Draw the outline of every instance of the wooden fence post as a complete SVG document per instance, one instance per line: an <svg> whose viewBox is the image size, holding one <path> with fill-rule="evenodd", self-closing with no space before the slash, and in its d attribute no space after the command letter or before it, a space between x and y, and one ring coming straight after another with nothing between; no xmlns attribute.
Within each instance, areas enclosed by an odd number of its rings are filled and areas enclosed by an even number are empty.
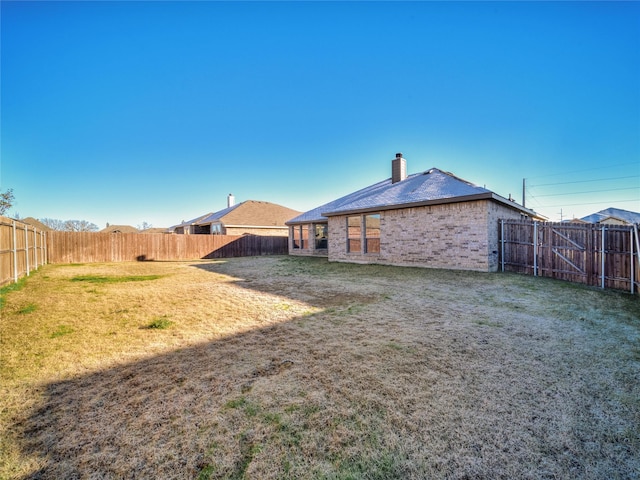
<svg viewBox="0 0 640 480"><path fill-rule="evenodd" d="M633 230L629 230L630 236L630 293L633 294L634 292L634 285L635 281L634 272L635 268L634 261L634 245Z"/></svg>
<svg viewBox="0 0 640 480"><path fill-rule="evenodd" d="M14 274L14 282L18 282L18 269L17 246L17 239L16 222L14 219L12 222L12 242L13 240L12 249L13 260Z"/></svg>
<svg viewBox="0 0 640 480"><path fill-rule="evenodd" d="M605 236L606 228L604 224L603 223L601 230L601 288L604 289L605 287Z"/></svg>
<svg viewBox="0 0 640 480"><path fill-rule="evenodd" d="M631 268L632 268L635 272L637 267L637 271L640 275L640 241L638 232L638 228L637 224L633 224L633 233L635 241L635 249L637 260L637 262L633 260ZM640 281L639 284L640 286Z"/></svg>
<svg viewBox="0 0 640 480"><path fill-rule="evenodd" d="M585 244L585 283L588 285L593 285L593 264L594 260L593 243L593 228L591 224L586 227Z"/></svg>
<svg viewBox="0 0 640 480"><path fill-rule="evenodd" d="M38 239L39 235L35 227L34 228L34 237L35 247L34 254L36 265L35 263L36 270L38 267L43 265L43 263L39 262L39 258Z"/></svg>
<svg viewBox="0 0 640 480"><path fill-rule="evenodd" d="M533 225L534 229L533 236L533 275L536 276L538 275L538 266L537 264L538 254L537 250L538 246L538 222L534 220Z"/></svg>
<svg viewBox="0 0 640 480"><path fill-rule="evenodd" d="M30 275L29 249L28 228L25 224L24 228L25 236L25 260L26 276Z"/></svg>
<svg viewBox="0 0 640 480"><path fill-rule="evenodd" d="M556 274L554 269L555 265L553 253L553 227L551 223L546 226L547 236L546 240L548 245L546 260L548 272L550 272L549 277L555 278Z"/></svg>
<svg viewBox="0 0 640 480"><path fill-rule="evenodd" d="M501 233L500 238L501 236L501 271L504 272L505 270L505 261L504 256L505 252L504 243L505 243L504 236L504 221L502 218L500 221Z"/></svg>
<svg viewBox="0 0 640 480"><path fill-rule="evenodd" d="M34 228L34 232L36 243L37 246L38 242L38 238L40 241L40 249L36 248L36 269L38 266L38 260L40 260L40 266L45 265L42 261L41 254L42 241L42 237L39 232L36 231L35 226Z"/></svg>
<svg viewBox="0 0 640 480"><path fill-rule="evenodd" d="M34 269L37 270L38 268L38 238L37 233L35 227L33 227L34 245L33 249L34 255Z"/></svg>

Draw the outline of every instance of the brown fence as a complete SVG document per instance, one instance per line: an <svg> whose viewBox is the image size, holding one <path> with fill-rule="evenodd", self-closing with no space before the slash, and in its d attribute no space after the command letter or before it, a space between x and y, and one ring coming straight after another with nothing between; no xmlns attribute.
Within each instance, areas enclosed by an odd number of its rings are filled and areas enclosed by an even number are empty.
<svg viewBox="0 0 640 480"><path fill-rule="evenodd" d="M621 289L636 292L639 288L640 259L638 252L640 245L637 226L627 226L596 224L527 222L522 221L501 221L500 226L500 252L501 270L554 278L607 288Z"/></svg>
<svg viewBox="0 0 640 480"><path fill-rule="evenodd" d="M47 247L49 263L80 263L164 260L185 260L267 255L288 253L288 237L246 235L242 236L154 234L69 232L52 231L47 234Z"/></svg>
<svg viewBox="0 0 640 480"><path fill-rule="evenodd" d="M0 217L0 286L12 282L17 282L19 278L29 274L43 264L47 263L46 238L45 232L39 231L33 226L4 217Z"/></svg>

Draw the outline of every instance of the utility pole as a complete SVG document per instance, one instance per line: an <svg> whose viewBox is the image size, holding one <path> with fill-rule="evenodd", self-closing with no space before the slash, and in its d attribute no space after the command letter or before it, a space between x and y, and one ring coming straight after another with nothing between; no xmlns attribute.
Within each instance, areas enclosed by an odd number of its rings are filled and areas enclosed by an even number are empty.
<svg viewBox="0 0 640 480"><path fill-rule="evenodd" d="M560 222L564 221L563 220L563 211L561 207L559 214L560 214Z"/></svg>
<svg viewBox="0 0 640 480"><path fill-rule="evenodd" d="M525 207L525 200L526 182L525 184L526 179L524 178L523 177L522 186L522 206Z"/></svg>

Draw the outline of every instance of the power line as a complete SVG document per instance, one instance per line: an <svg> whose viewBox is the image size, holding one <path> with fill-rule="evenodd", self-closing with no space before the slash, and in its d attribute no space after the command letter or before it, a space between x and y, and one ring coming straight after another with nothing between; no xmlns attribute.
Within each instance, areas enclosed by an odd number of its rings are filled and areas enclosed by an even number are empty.
<svg viewBox="0 0 640 480"><path fill-rule="evenodd" d="M593 201L589 202L555 205L542 205L540 200L547 197L564 197L566 201L572 201L566 197L573 195L575 200L582 200L581 195L586 195L598 193L608 193L607 197L611 197L615 192L630 191L635 191L640 192L640 187L626 187L630 182L620 182L623 180L634 179L633 183L635 186L640 175L635 174L633 175L623 175L615 177L611 177L582 180L572 180L542 184L528 184L525 192L525 184L527 179L523 179L523 200L531 203L529 207L541 211L548 209L561 207L597 205L604 203L601 201L595 202ZM593 184L596 190L572 192L566 192L568 185L573 185L576 184ZM608 170L611 175L611 168L616 166L629 165L632 164L620 164L618 165L611 165L604 167L598 167L578 170L579 173L596 170ZM607 200L606 203L614 204L628 202L637 202L638 198L626 200ZM550 174L548 175L533 177L538 178L557 176L561 174ZM600 197L600 195L593 195L586 200L596 200L592 197ZM612 186L612 181L619 181L615 183L622 188ZM543 193L548 191L556 192L561 191L560 193ZM633 173L633 168L631 172L627 169L624 173ZM621 170L614 173L623 173ZM555 202L563 200L558 198ZM555 188L545 188L543 187L557 187ZM601 189L604 187L610 187L606 189ZM632 165L638 165L636 162Z"/></svg>
<svg viewBox="0 0 640 480"><path fill-rule="evenodd" d="M640 175L634 175L630 176L620 177L615 177L599 179L588 180L584 180L565 182L542 184L527 185L529 188L533 186L533 187L552 186L572 184L581 183L589 183L606 181L611 180L615 180L635 178L640 178Z"/></svg>
<svg viewBox="0 0 640 480"><path fill-rule="evenodd" d="M604 202L600 201L598 202L583 203L569 204L547 205L546 206L540 205L539 204L539 208L550 208L563 207L574 206L591 205L604 204L602 203ZM612 203L620 203L638 201L637 197L634 199L621 200L611 201L606 201L605 203L609 204Z"/></svg>
<svg viewBox="0 0 640 480"><path fill-rule="evenodd" d="M539 178L543 178L555 176L562 175L577 173L581 173L586 171L603 170L609 170L614 167L627 166L631 165L638 166L638 162L631 162L627 163L617 164L612 165L608 165L605 167L594 167L589 169L585 169L575 170L567 172L543 175L531 177L526 178L526 180Z"/></svg>
<svg viewBox="0 0 640 480"><path fill-rule="evenodd" d="M549 194L533 196L531 197L534 198L545 197L556 196L575 195L588 193L592 193L611 192L611 189L604 190L597 190L577 192L562 193L554 194ZM628 190L636 190L640 191L640 187L628 187L626 188L616 188L615 191Z"/></svg>

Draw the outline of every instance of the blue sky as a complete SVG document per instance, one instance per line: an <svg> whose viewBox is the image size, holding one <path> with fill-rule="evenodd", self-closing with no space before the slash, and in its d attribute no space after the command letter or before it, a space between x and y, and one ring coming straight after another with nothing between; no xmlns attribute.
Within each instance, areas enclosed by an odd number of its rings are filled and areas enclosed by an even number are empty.
<svg viewBox="0 0 640 480"><path fill-rule="evenodd" d="M305 211L390 176L391 161L397 152L404 152L410 174L436 167L522 202L522 178L527 178L526 205L554 220L585 215L609 207L640 211L640 3L634 2L96 2L1 2L1 141L0 190L13 188L16 202L10 213L26 217L88 220L103 228L106 223L165 226L225 207L228 192L238 200L264 200Z"/></svg>

